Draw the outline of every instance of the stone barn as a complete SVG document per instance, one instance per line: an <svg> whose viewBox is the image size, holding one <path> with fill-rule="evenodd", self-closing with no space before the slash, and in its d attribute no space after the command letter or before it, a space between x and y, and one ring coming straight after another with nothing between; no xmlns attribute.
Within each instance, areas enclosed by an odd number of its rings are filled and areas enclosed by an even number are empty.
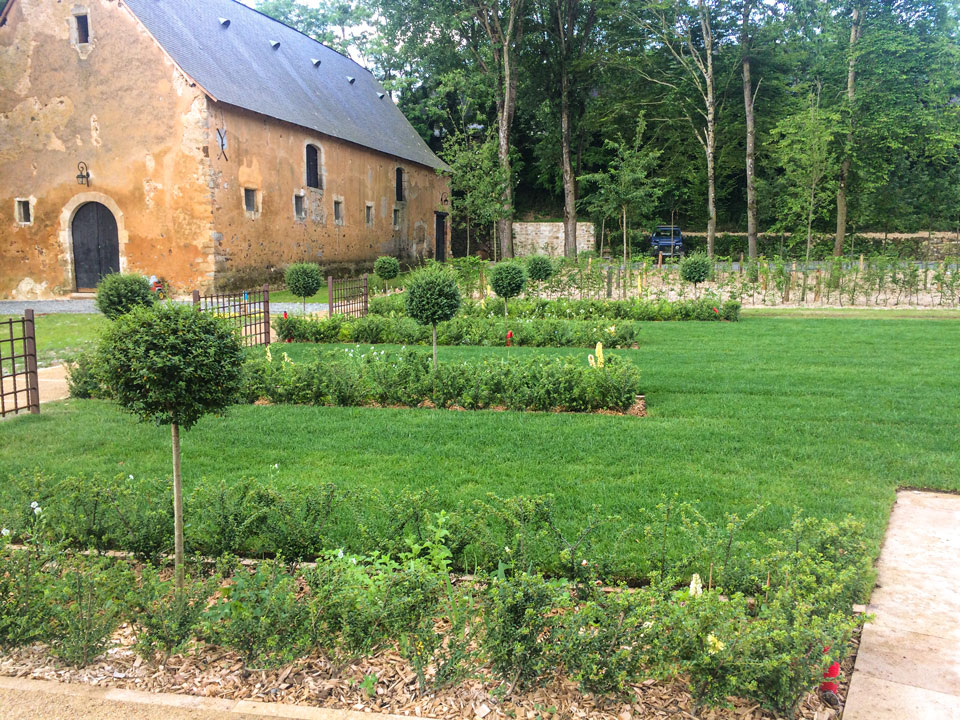
<svg viewBox="0 0 960 720"><path fill-rule="evenodd" d="M443 259L449 251L447 166L436 157L371 74L355 62L295 30L233 0L10 0L0 14L0 297L39 298L92 290L103 275L119 270L163 277L178 291L256 283L293 261L315 261L329 268L361 266L384 254L410 261L428 257Z"/></svg>

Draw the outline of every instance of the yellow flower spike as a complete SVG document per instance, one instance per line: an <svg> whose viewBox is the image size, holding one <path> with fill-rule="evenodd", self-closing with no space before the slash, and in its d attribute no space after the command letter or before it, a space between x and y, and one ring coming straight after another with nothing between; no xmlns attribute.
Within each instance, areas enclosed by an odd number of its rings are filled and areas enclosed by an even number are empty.
<svg viewBox="0 0 960 720"><path fill-rule="evenodd" d="M266 358L268 362L268 363L272 363L272 356L269 345L268 347L267 345L266 354Z"/></svg>
<svg viewBox="0 0 960 720"><path fill-rule="evenodd" d="M590 354L588 357L590 367L594 368L596 365L595 359L593 354Z"/></svg>
<svg viewBox="0 0 960 720"><path fill-rule="evenodd" d="M598 341L596 348L596 352L597 368L603 368L605 363L604 361L603 348L602 343Z"/></svg>
<svg viewBox="0 0 960 720"><path fill-rule="evenodd" d="M292 360L286 352L284 352L283 355L283 361L284 363L293 364Z"/></svg>

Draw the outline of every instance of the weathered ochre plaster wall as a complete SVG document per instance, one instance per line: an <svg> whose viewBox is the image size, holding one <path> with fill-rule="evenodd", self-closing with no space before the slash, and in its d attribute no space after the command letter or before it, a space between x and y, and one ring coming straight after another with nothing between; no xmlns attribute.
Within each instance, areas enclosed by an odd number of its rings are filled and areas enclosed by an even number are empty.
<svg viewBox="0 0 960 720"><path fill-rule="evenodd" d="M119 214L121 269L173 278L184 288L209 281L213 270L212 215L206 97L190 84L124 6L116 0L15 0L6 25L0 29L0 297L43 297L75 290L69 225L73 213L84 200L99 200ZM91 43L78 47L72 13L83 9L89 11ZM32 226L17 224L15 198L29 198L34 202ZM89 188L77 184L77 163L86 162L92 175Z"/></svg>
<svg viewBox="0 0 960 720"><path fill-rule="evenodd" d="M328 264L370 261L381 255L394 255L409 259L435 256L435 211L447 212L444 202L448 195L448 181L430 169L232 106L209 101L210 137L214 192L214 235L218 276L245 269L276 267L300 260ZM306 144L315 144L321 151L322 191L306 186ZM244 187L258 190L259 213L247 213L244 203ZM396 203L395 171L398 166L405 170L405 201ZM296 194L303 194L306 217L298 220L294 211ZM343 201L343 224L334 221L334 200ZM373 225L366 224L366 203L373 204ZM216 131L225 132L226 148L221 154ZM400 209L399 228L393 228L393 208ZM449 221L444 242L449 257Z"/></svg>

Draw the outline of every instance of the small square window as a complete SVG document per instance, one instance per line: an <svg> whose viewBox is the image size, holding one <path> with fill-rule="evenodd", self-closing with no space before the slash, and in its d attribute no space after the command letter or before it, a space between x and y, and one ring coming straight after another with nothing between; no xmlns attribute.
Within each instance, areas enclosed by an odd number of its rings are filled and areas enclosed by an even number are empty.
<svg viewBox="0 0 960 720"><path fill-rule="evenodd" d="M257 189L245 188L244 191L244 202L246 212L257 213Z"/></svg>
<svg viewBox="0 0 960 720"><path fill-rule="evenodd" d="M341 225L344 223L343 206L343 202L340 200L334 200L334 219L336 223Z"/></svg>
<svg viewBox="0 0 960 720"><path fill-rule="evenodd" d="M30 204L30 201L25 199L16 199L16 218L18 223L23 224L32 224L32 216Z"/></svg>
<svg viewBox="0 0 960 720"><path fill-rule="evenodd" d="M374 222L374 207L371 203L367 203L365 209L365 221L367 226L373 226Z"/></svg>
<svg viewBox="0 0 960 720"><path fill-rule="evenodd" d="M393 208L393 225L394 229L399 229L400 225L400 212L399 208Z"/></svg>
<svg viewBox="0 0 960 720"><path fill-rule="evenodd" d="M304 196L300 195L294 195L294 210L296 219L303 220L306 218L306 213Z"/></svg>
<svg viewBox="0 0 960 720"><path fill-rule="evenodd" d="M77 40L78 44L85 44L89 43L90 36L89 31L89 22L88 15L84 14L75 15L77 30Z"/></svg>

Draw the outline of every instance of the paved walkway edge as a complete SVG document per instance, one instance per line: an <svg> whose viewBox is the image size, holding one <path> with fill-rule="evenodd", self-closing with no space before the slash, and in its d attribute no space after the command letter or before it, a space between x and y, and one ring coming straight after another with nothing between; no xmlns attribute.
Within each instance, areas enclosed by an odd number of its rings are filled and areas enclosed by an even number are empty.
<svg viewBox="0 0 960 720"><path fill-rule="evenodd" d="M403 716L370 712L364 712L277 703L268 703L245 700L238 701L167 693L156 693L114 688L102 688L90 685L62 683L52 681L21 678L0 677L0 689L24 694L24 704L29 704L29 697L36 694L57 695L65 697L77 697L119 704L132 704L152 706L157 709L170 708L185 709L194 711L236 715L240 717L273 718L286 718L300 720L369 720L373 715L379 720L410 720L410 716Z"/></svg>
<svg viewBox="0 0 960 720"><path fill-rule="evenodd" d="M875 618L864 627L842 720L960 720L960 590L960 575L956 572L957 559L960 555L960 495L912 490L901 490L897 496L877 565L877 581L867 609Z"/></svg>

